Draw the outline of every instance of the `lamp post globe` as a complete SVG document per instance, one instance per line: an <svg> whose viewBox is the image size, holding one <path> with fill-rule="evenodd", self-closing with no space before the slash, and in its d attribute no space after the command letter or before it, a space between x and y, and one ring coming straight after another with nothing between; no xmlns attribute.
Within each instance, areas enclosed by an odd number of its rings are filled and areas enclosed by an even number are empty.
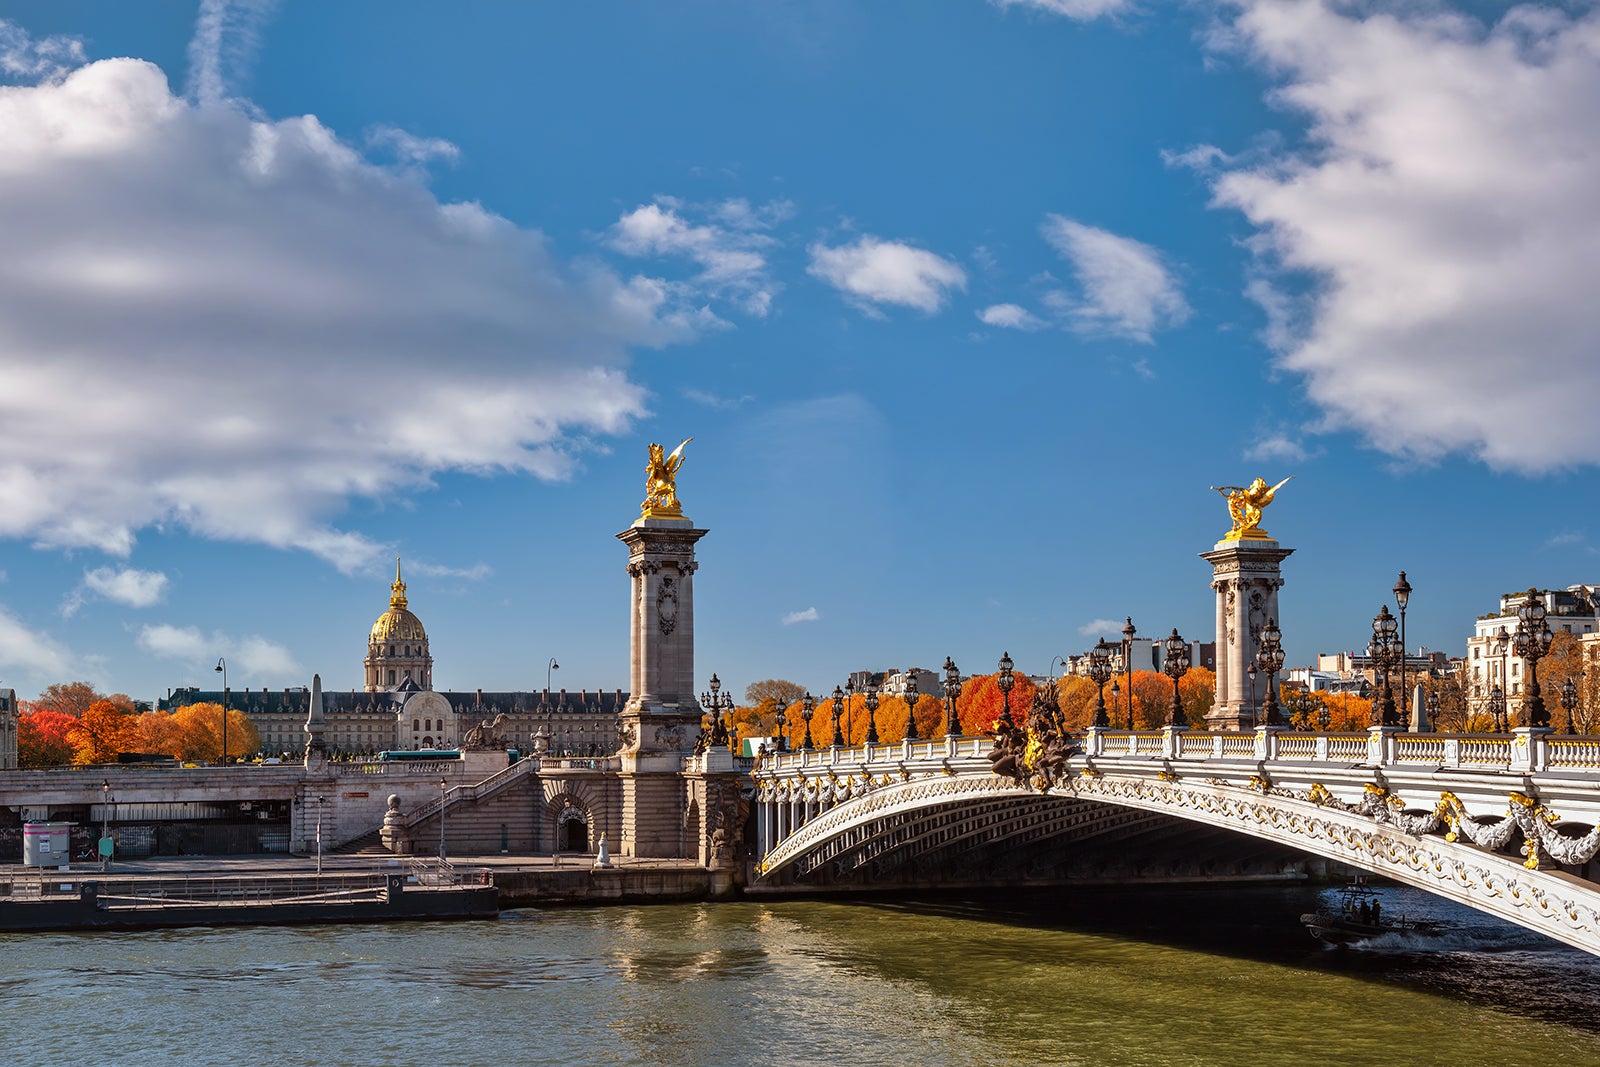
<svg viewBox="0 0 1600 1067"><path fill-rule="evenodd" d="M904 735L905 740L919 740L915 719L915 707L919 696L914 667L908 667L906 671L906 680L904 692L904 697L907 707L907 717Z"/></svg>
<svg viewBox="0 0 1600 1067"><path fill-rule="evenodd" d="M1550 723L1550 717L1544 703L1538 678L1538 662L1550 649L1554 637L1547 624L1545 606L1536 589L1530 588L1518 610L1518 623L1514 638L1515 653L1527 662L1527 698L1524 725L1546 729Z"/></svg>
<svg viewBox="0 0 1600 1067"><path fill-rule="evenodd" d="M1131 683L1132 643L1137 631L1129 615L1121 632L1123 636L1122 649L1124 684L1127 700L1126 709L1128 730L1133 730L1133 691Z"/></svg>
<svg viewBox="0 0 1600 1067"><path fill-rule="evenodd" d="M1373 700L1373 725L1388 726L1400 725L1389 680L1397 642L1398 620L1389 612L1387 604L1383 604L1378 615L1373 618L1372 639L1368 647L1369 654L1379 678L1379 684Z"/></svg>
<svg viewBox="0 0 1600 1067"><path fill-rule="evenodd" d="M836 685L832 695L833 702L831 712L833 732L830 747L836 748L840 745L841 727L841 720L845 695L841 687Z"/></svg>
<svg viewBox="0 0 1600 1067"><path fill-rule="evenodd" d="M947 657L943 666L944 674L943 686L946 704L946 735L956 737L961 736L961 726L957 707L957 703L962 687L958 668L951 657Z"/></svg>
<svg viewBox="0 0 1600 1067"><path fill-rule="evenodd" d="M1406 653L1407 645L1405 625L1406 609L1412 588L1407 580L1405 571L1401 570L1392 589L1399 609L1399 646L1400 690L1401 696L1399 710L1401 719L1405 721L1407 708L1406 665Z"/></svg>
<svg viewBox="0 0 1600 1067"><path fill-rule="evenodd" d="M1269 618L1259 637L1256 666L1269 677L1262 709L1264 722L1268 726L1283 726L1284 722L1279 706L1276 693L1276 675L1282 668L1285 657L1281 644L1281 631L1273 618Z"/></svg>
<svg viewBox="0 0 1600 1067"><path fill-rule="evenodd" d="M1090 679L1097 685L1097 697L1091 725L1100 728L1108 727L1109 723L1104 698L1104 687L1112 672L1108 655L1102 642L1096 645L1088 654L1088 671Z"/></svg>
<svg viewBox="0 0 1600 1067"><path fill-rule="evenodd" d="M1188 721L1182 706L1179 685L1181 679L1188 671L1190 666L1187 642L1174 628L1164 644L1165 658L1162 669L1172 680L1173 686L1172 705L1169 724L1176 728L1187 728Z"/></svg>
<svg viewBox="0 0 1600 1067"><path fill-rule="evenodd" d="M1003 700L1000 720L1002 725L1007 728L1014 727L1015 723L1009 706L1009 696L1014 684L1014 662L1007 652L1003 652L1002 656L998 663L998 673L996 679L996 685L1001 690Z"/></svg>
<svg viewBox="0 0 1600 1067"><path fill-rule="evenodd" d="M868 714L868 726L865 740L867 744L879 744L879 737L876 727L875 715L880 703L879 693L877 687L869 683L867 687L864 699L864 705Z"/></svg>

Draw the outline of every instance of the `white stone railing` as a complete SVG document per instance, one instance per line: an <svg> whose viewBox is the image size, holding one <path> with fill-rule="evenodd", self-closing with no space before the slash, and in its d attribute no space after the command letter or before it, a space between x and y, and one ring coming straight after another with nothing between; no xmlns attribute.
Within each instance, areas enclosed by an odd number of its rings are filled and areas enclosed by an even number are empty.
<svg viewBox="0 0 1600 1067"><path fill-rule="evenodd" d="M1168 729L1157 731L1092 729L1083 734L1083 754L1101 759L1308 763L1325 763L1383 767L1437 766L1442 769L1497 769L1521 772L1557 771L1600 777L1600 738L1558 736L1541 729L1519 728L1510 735L1409 734L1394 728L1373 728L1364 733L1312 733L1265 728L1249 733ZM801 773L810 768L964 760L987 755L992 743L987 737L964 737L875 745L818 748L812 751L769 754L754 764L754 773Z"/></svg>

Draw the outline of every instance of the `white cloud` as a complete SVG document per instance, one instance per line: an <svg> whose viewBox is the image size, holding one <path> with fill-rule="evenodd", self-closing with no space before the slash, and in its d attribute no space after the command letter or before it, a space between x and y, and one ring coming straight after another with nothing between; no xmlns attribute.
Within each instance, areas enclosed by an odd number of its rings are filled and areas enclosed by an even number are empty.
<svg viewBox="0 0 1600 1067"><path fill-rule="evenodd" d="M303 670L285 647L258 635L232 637L219 631L206 636L196 627L179 627L168 624L156 624L142 627L136 640L139 647L152 655L187 663L196 669L213 669L220 657L227 661L230 687L235 680L260 680L281 684L300 675ZM220 674L215 683L220 688Z"/></svg>
<svg viewBox="0 0 1600 1067"><path fill-rule="evenodd" d="M0 18L0 75L32 81L49 81L57 79L84 62L85 54L81 43L77 38L58 36L36 39L13 23Z"/></svg>
<svg viewBox="0 0 1600 1067"><path fill-rule="evenodd" d="M1117 336L1150 344L1153 331L1181 324L1189 318L1189 308L1161 253L1147 244L1055 214L1048 215L1040 230L1049 244L1070 261L1082 295L1074 296L1057 290L1048 301L1064 313L1070 327L1082 333Z"/></svg>
<svg viewBox="0 0 1600 1067"><path fill-rule="evenodd" d="M1554 7L1514 7L1492 26L1430 5L1369 10L1313 0L1247 0L1230 27L1230 40L1280 79L1274 99L1308 121L1305 145L1258 164L1226 168L1213 182L1216 203L1238 209L1259 229L1253 245L1263 277L1251 290L1269 310L1282 366L1302 374L1329 427L1351 427L1392 455L1425 460L1464 451L1497 468L1531 472L1600 461L1600 423L1593 418L1592 398L1600 389L1600 306L1591 293L1600 263L1600 34L1600 11L1565 14Z"/></svg>
<svg viewBox="0 0 1600 1067"><path fill-rule="evenodd" d="M481 562L467 568L457 568L420 562L414 562L406 566L410 569L423 576L453 578L471 581L481 580L493 573L492 568L486 564Z"/></svg>
<svg viewBox="0 0 1600 1067"><path fill-rule="evenodd" d="M1102 636L1109 633L1120 633L1124 623L1112 619L1098 618L1078 627L1077 633L1084 636Z"/></svg>
<svg viewBox="0 0 1600 1067"><path fill-rule="evenodd" d="M85 571L83 581L64 599L61 610L62 614L71 617L81 606L89 593L136 608L149 607L162 601L168 585L167 574L157 571L144 571L132 568L103 567Z"/></svg>
<svg viewBox="0 0 1600 1067"><path fill-rule="evenodd" d="M1244 451L1242 458L1254 461L1282 461L1292 463L1303 463L1312 457L1313 453L1307 449L1303 443L1287 431L1279 430L1263 435Z"/></svg>
<svg viewBox="0 0 1600 1067"><path fill-rule="evenodd" d="M104 567L84 572L84 584L87 588L105 598L134 607L149 607L163 600L168 583L168 577L164 572L139 570L132 568L119 568Z"/></svg>
<svg viewBox="0 0 1600 1067"><path fill-rule="evenodd" d="M66 648L46 634L32 631L6 609L0 606L0 670L14 676L19 673L62 680L71 672L73 658Z"/></svg>
<svg viewBox="0 0 1600 1067"><path fill-rule="evenodd" d="M235 647L234 656L241 670L241 675L247 678L287 679L301 674L301 668L287 649L283 646L259 636L250 636L241 639Z"/></svg>
<svg viewBox="0 0 1600 1067"><path fill-rule="evenodd" d="M420 137L393 126L379 125L366 132L366 142L369 148L387 149L403 164L421 166L437 160L453 163L460 158L460 150L456 145L445 139Z"/></svg>
<svg viewBox="0 0 1600 1067"><path fill-rule="evenodd" d="M990 306L977 313L981 321L991 326L1029 331L1043 327L1045 323L1020 305L1008 303L1003 303Z"/></svg>
<svg viewBox="0 0 1600 1067"><path fill-rule="evenodd" d="M781 619L782 625L789 626L797 623L818 621L821 616L816 607L810 607L804 610L787 613Z"/></svg>
<svg viewBox="0 0 1600 1067"><path fill-rule="evenodd" d="M206 638L196 627L178 627L167 624L155 624L142 627L137 638L137 645L145 651L160 657L180 660L199 661L215 654L222 641Z"/></svg>
<svg viewBox="0 0 1600 1067"><path fill-rule="evenodd" d="M812 261L807 272L854 298L858 306L870 311L870 304L888 304L911 307L930 314L939 311L952 288L965 291L967 276L957 263L911 245L866 235L851 244L835 247L817 243L808 248Z"/></svg>
<svg viewBox="0 0 1600 1067"><path fill-rule="evenodd" d="M196 107L173 95L159 69L136 59L96 61L49 85L0 87L0 225L8 250L0 262L0 370L7 384L0 433L0 537L28 537L44 547L92 547L125 557L142 527L173 523L205 537L304 549L352 570L385 553L371 538L330 525L352 498L394 497L446 470L567 477L587 439L622 432L643 409L643 392L620 368L630 347L688 337L705 319L667 309L669 293L648 279L621 280L598 267L576 268L556 260L542 239L473 203L439 203L414 175L375 167L312 116L268 121L231 106Z"/></svg>
<svg viewBox="0 0 1600 1067"><path fill-rule="evenodd" d="M742 394L736 397L718 395L705 390L686 388L681 392L685 398L704 406L719 409L735 409L743 406L755 398L749 394Z"/></svg>
<svg viewBox="0 0 1600 1067"><path fill-rule="evenodd" d="M201 0L194 31L188 51L191 68L191 91L196 101L206 107L222 104L228 96L230 76L237 78L253 59L259 47L261 27L276 5L276 0Z"/></svg>
<svg viewBox="0 0 1600 1067"><path fill-rule="evenodd" d="M685 215L694 209L673 198L660 197L650 204L642 205L622 216L608 231L608 244L629 256L685 256L702 268L683 291L689 300L711 297L736 301L747 313L765 317L780 286L769 276L766 250L777 242L763 230L788 213L787 203L754 208L743 200L728 200L709 209L716 222L692 223Z"/></svg>
<svg viewBox="0 0 1600 1067"><path fill-rule="evenodd" d="M1083 21L1134 10L1134 0L990 0L997 6L1003 8L1019 7Z"/></svg>

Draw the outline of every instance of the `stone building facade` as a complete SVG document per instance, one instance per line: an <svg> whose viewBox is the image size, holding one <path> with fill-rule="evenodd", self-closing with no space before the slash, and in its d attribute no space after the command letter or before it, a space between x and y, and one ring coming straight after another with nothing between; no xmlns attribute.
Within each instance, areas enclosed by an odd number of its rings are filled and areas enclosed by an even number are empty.
<svg viewBox="0 0 1600 1067"><path fill-rule="evenodd" d="M18 764L18 739L19 717L15 689L0 689L0 769L15 769Z"/></svg>
<svg viewBox="0 0 1600 1067"><path fill-rule="evenodd" d="M531 751L537 743L555 755L607 756L617 750L619 717L629 698L623 691L548 690L528 692L432 691L432 661L425 626L410 609L398 563L388 607L370 627L364 664L365 690L323 691L324 737L331 757L368 756L385 750L456 749L472 741ZM170 690L157 706L166 712L193 703L212 702L245 712L260 734L262 755L297 759L304 753L311 692L304 686L272 690L204 690L189 687Z"/></svg>

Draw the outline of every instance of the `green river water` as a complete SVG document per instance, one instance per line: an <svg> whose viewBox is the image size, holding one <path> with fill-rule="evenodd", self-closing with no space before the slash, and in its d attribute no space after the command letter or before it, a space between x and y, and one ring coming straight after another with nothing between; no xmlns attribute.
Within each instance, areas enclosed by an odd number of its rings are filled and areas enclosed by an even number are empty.
<svg viewBox="0 0 1600 1067"><path fill-rule="evenodd" d="M920 1065L1356 1065L1600 1067L1600 960L1406 889L1385 889L1385 910L1446 921L1444 936L1332 951L1311 942L1295 919L1329 891L1301 888L1066 895L1042 892L920 901L742 903L508 911L496 922L0 936L0 989L11 1062L22 1064L167 1065L783 1064Z"/></svg>

